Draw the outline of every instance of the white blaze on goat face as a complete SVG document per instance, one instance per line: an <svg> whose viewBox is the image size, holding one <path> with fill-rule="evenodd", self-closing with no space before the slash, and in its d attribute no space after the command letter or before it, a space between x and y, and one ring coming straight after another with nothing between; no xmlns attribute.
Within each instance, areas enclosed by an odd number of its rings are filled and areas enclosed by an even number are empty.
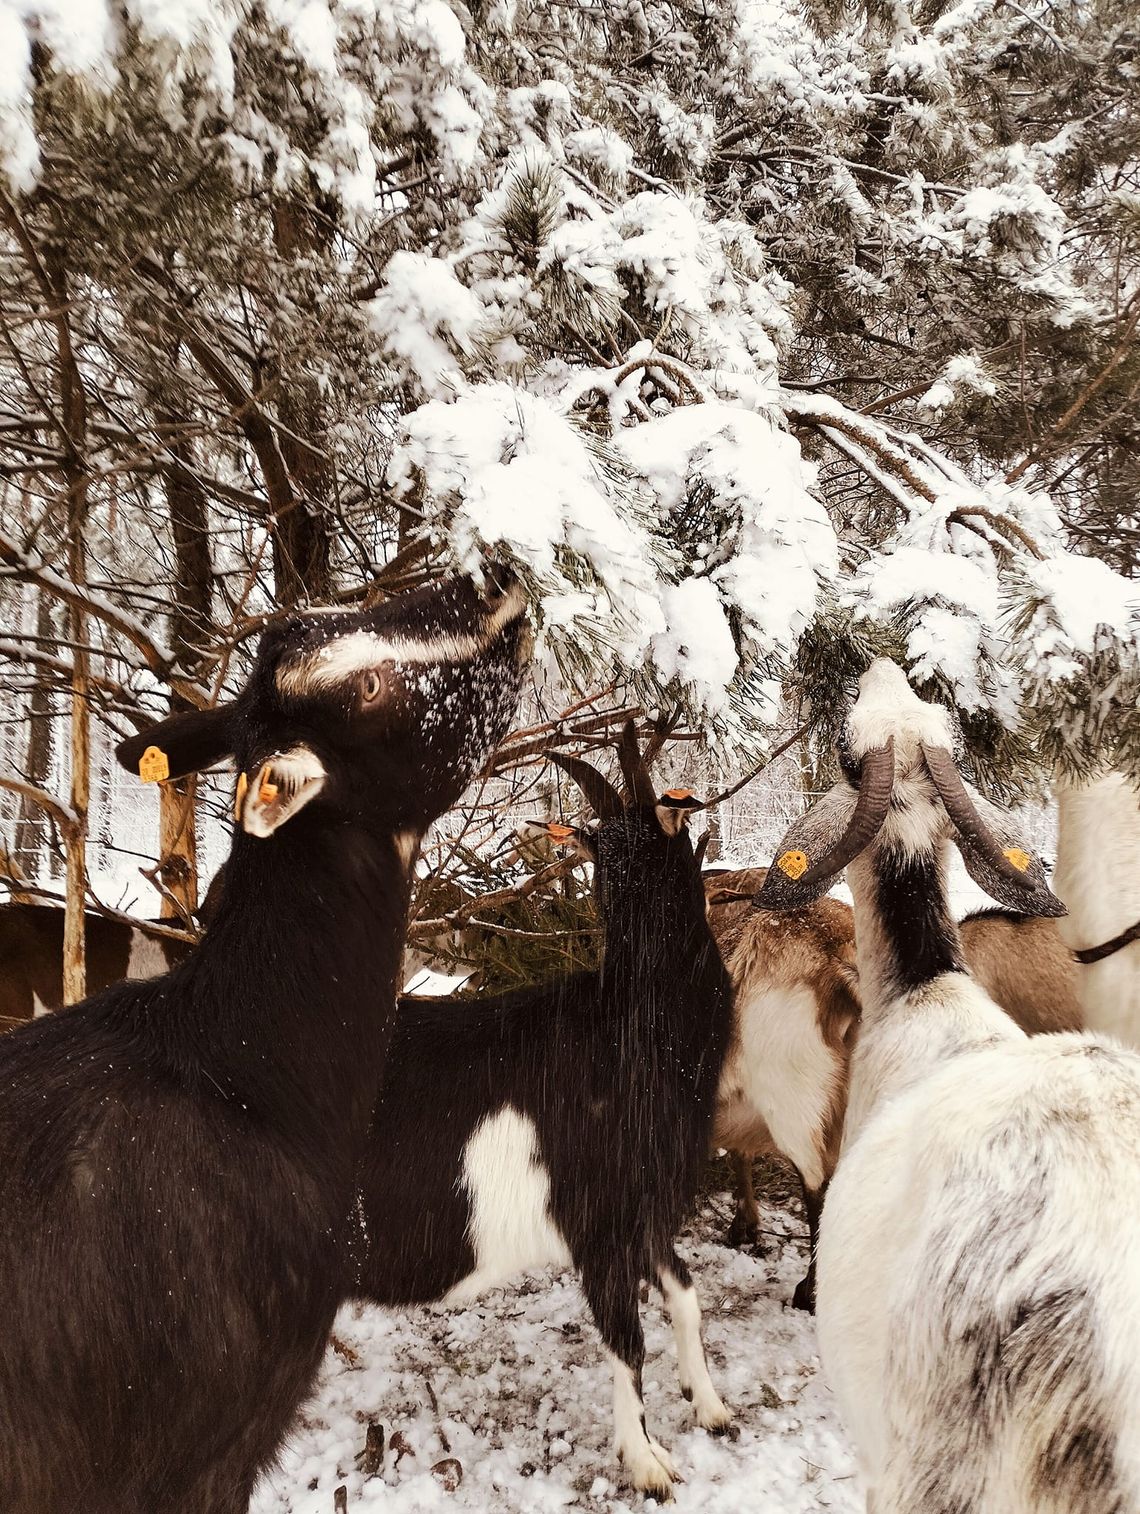
<svg viewBox="0 0 1140 1514"><path fill-rule="evenodd" d="M428 628L421 638L406 631L395 635L362 630L331 636L323 645L301 653L297 659L284 664L277 672L277 686L285 694L308 695L349 685L361 675L386 664L433 667L471 662L493 643L503 629L520 615L526 601L521 589L514 585L504 596L500 605L472 632L443 633Z"/></svg>

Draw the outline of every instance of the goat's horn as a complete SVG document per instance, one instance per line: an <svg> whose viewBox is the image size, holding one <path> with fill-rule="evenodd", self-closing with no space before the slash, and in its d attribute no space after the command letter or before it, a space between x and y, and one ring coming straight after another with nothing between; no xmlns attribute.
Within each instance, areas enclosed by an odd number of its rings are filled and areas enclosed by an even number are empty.
<svg viewBox="0 0 1140 1514"><path fill-rule="evenodd" d="M553 752L547 752L548 757L569 775L581 790L600 819L611 819L621 815L625 809L620 794L598 770L581 759Z"/></svg>
<svg viewBox="0 0 1140 1514"><path fill-rule="evenodd" d="M949 817L962 835L1001 876L1031 891L1034 884L1011 863L999 842L978 812L963 782L951 752L945 748L923 744L922 749L927 768Z"/></svg>
<svg viewBox="0 0 1140 1514"><path fill-rule="evenodd" d="M833 848L798 880L801 885L810 885L821 879L835 876L862 852L879 831L887 814L893 789L894 769L893 737L889 737L885 746L869 750L862 760L858 797L855 807L845 831Z"/></svg>
<svg viewBox="0 0 1140 1514"><path fill-rule="evenodd" d="M619 760L628 790L635 805L641 808L652 808L657 803L657 793L648 767L638 748L635 722L629 718L624 725L618 745Z"/></svg>

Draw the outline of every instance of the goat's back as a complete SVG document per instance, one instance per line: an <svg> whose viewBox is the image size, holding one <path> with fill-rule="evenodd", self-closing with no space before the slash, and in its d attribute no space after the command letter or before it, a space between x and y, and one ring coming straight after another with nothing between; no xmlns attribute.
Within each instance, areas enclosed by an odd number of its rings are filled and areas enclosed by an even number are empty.
<svg viewBox="0 0 1140 1514"><path fill-rule="evenodd" d="M884 1509L969 1509L972 1514L1131 1514L1140 1507L1140 1118L1140 1057L1087 1036L1065 1035L1011 1040L952 1058L877 1110L844 1155L825 1204L818 1258L820 1354L864 1463L864 1474Z"/></svg>
<svg viewBox="0 0 1140 1514"><path fill-rule="evenodd" d="M1032 917L1001 909L988 909L966 916L959 928L967 965L981 987L1028 1035L1084 1029L1084 1021L1077 989L1077 966L1055 919Z"/></svg>

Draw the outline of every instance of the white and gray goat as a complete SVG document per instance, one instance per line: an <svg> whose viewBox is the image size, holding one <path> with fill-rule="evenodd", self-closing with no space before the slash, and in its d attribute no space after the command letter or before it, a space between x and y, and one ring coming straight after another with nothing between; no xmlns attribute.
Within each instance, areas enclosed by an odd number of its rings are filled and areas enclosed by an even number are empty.
<svg viewBox="0 0 1140 1514"><path fill-rule="evenodd" d="M839 748L844 779L789 832L756 900L764 908L795 909L817 897L847 864L855 905L863 1020L853 1063L842 1155L822 1212L818 1257L818 1310L821 1356L856 1447L872 1514L1135 1514L1140 1508L1140 1058L1108 1039L1073 1033L1027 1038L968 975L946 896L946 852L953 839L971 875L993 898L1043 916L1062 913L1039 864L1017 841L1005 816L962 783L948 712L919 700L896 665L880 658L864 675Z"/></svg>

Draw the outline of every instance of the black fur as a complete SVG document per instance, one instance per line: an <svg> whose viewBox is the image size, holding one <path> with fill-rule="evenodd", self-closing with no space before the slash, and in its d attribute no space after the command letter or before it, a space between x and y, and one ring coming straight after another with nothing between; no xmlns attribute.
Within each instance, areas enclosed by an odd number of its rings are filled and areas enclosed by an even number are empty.
<svg viewBox="0 0 1140 1514"><path fill-rule="evenodd" d="M956 925L946 906L944 885L937 860L928 852L907 855L882 846L875 851L873 861L879 918L892 954L891 982L899 993L918 987L945 972L966 972Z"/></svg>
<svg viewBox="0 0 1140 1514"><path fill-rule="evenodd" d="M673 1249L673 1238L693 1200L708 1148L717 1087L729 1035L731 987L706 921L703 887L688 835L665 836L653 809L635 808L602 823L596 835L596 889L607 940L601 971L562 977L539 987L481 1000L402 1000L384 1085L361 1175L359 1292L381 1304L437 1300L472 1271L475 1260L468 1237L469 1205L461 1180L464 1145L481 1121L508 1106L534 1121L540 1159L550 1174L550 1215L567 1243L603 1341L636 1375L645 1350L638 1312L639 1281L669 1269L684 1283L689 1275Z"/></svg>
<svg viewBox="0 0 1140 1514"><path fill-rule="evenodd" d="M238 703L216 717L243 770L302 740L318 750L330 774L326 790L266 839L236 831L215 921L199 950L163 978L121 985L0 1040L0 1507L4 1514L241 1514L312 1381L347 1277L342 1221L379 1082L392 1018L408 894L408 854L396 840L407 828L420 829L455 799L513 710L520 674L522 628L514 622L473 665L391 672L394 694L384 711L354 712L352 690L279 697L274 672L305 626L304 621L269 640ZM431 593L347 620L347 625L408 633L431 623ZM172 771L205 752L217 759L205 716L195 721L190 758L169 722L148 733L170 753ZM446 724L423 736L428 698L442 687L450 700ZM415 785L392 765L419 744ZM472 625L482 612L467 588Z"/></svg>

